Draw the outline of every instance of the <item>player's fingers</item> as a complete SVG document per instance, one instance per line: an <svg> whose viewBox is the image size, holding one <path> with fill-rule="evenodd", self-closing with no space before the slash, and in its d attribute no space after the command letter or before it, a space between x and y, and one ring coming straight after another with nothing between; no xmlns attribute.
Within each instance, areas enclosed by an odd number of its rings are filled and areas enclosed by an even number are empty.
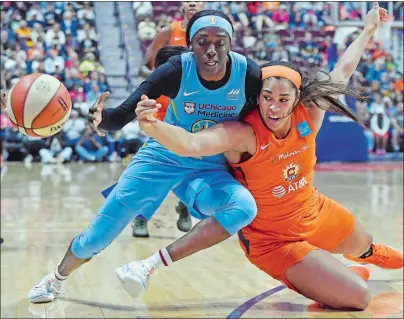
<svg viewBox="0 0 404 319"><path fill-rule="evenodd" d="M151 115L155 113L157 110L157 108L151 108L153 109L148 109L143 111L139 114L138 119L141 120L146 119L151 113Z"/></svg>
<svg viewBox="0 0 404 319"><path fill-rule="evenodd" d="M95 116L92 114L88 114L87 118L91 123L97 119L96 116Z"/></svg>
<svg viewBox="0 0 404 319"><path fill-rule="evenodd" d="M144 100L148 100L148 99L147 95L143 94L141 97L142 102Z"/></svg>
<svg viewBox="0 0 404 319"><path fill-rule="evenodd" d="M108 90L107 92L105 92L100 96L99 100L100 102L104 102L105 100L109 95L110 94Z"/></svg>
<svg viewBox="0 0 404 319"><path fill-rule="evenodd" d="M157 104L156 100L150 99L146 99L148 100L143 100L138 103L138 106L151 107L155 107L156 103Z"/></svg>
<svg viewBox="0 0 404 319"><path fill-rule="evenodd" d="M105 136L105 134L101 132L98 128L98 124L100 124L96 122L98 121L94 121L90 124L92 128L92 129L96 132L98 136Z"/></svg>

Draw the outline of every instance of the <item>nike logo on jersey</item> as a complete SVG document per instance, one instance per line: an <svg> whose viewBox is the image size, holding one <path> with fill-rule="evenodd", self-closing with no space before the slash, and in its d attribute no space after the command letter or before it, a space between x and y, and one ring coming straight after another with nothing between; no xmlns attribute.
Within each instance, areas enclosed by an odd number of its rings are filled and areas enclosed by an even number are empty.
<svg viewBox="0 0 404 319"><path fill-rule="evenodd" d="M261 145L261 150L265 150L266 148L272 144L272 142L271 142L266 145Z"/></svg>
<svg viewBox="0 0 404 319"><path fill-rule="evenodd" d="M176 41L178 41L184 38L182 37L174 37L175 42Z"/></svg>
<svg viewBox="0 0 404 319"><path fill-rule="evenodd" d="M184 92L184 96L189 96L197 93L200 91L196 91L192 92L188 92L190 93Z"/></svg>

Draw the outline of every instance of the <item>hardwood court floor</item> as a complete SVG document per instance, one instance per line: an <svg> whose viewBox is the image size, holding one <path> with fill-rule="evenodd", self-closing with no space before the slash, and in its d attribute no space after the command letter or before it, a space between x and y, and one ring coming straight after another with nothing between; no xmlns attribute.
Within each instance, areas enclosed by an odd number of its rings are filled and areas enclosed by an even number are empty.
<svg viewBox="0 0 404 319"><path fill-rule="evenodd" d="M362 312L327 311L311 307L313 302L289 290L250 264L244 257L235 237L153 274L147 293L138 300L131 299L121 287L115 276L114 268L132 260L145 258L183 234L176 229L175 197L170 194L149 224L150 239L136 239L131 237L131 228L127 227L112 245L75 273L68 279L66 293L56 302L36 305L30 304L26 294L46 274L53 270L62 257L72 238L86 227L103 200L99 192L117 179L123 168L120 164L71 164L59 167L36 164L29 168L21 164L11 164L2 170L1 199L1 235L6 241L1 247L1 318L97 317L101 318L134 317L148 317L169 318L173 317L260 318L364 318L375 317L382 318L403 317L403 270L387 271L371 266L370 286L374 297L368 309ZM382 166L375 170L355 167L347 172L340 172L338 167L321 165L315 177L316 186L324 193L339 201L353 211L378 242L383 242L403 251L403 167L397 164L385 170Z"/></svg>

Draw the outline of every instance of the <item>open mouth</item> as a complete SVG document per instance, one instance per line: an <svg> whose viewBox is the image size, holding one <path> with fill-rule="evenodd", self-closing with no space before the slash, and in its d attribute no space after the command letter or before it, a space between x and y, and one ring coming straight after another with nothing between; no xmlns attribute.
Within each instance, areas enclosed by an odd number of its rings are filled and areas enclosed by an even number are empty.
<svg viewBox="0 0 404 319"><path fill-rule="evenodd" d="M272 121L276 121L280 120L280 117L279 116L269 115L269 117L268 115L269 119L274 120Z"/></svg>
<svg viewBox="0 0 404 319"><path fill-rule="evenodd" d="M217 62L215 61L209 60L205 62L205 64L212 67L213 66L217 65Z"/></svg>

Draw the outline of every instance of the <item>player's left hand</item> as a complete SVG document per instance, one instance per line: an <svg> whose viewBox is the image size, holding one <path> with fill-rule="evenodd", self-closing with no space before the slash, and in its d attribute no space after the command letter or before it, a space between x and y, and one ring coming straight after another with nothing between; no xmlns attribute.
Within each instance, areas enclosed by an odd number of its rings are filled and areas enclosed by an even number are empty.
<svg viewBox="0 0 404 319"><path fill-rule="evenodd" d="M149 99L146 95L142 95L140 100L137 105L136 112L139 123L139 124L146 123L151 123L156 122L159 120L158 119L154 117L154 113L161 107L161 104L156 102L157 101L153 99Z"/></svg>
<svg viewBox="0 0 404 319"><path fill-rule="evenodd" d="M365 29L368 29L374 34L379 27L388 20L388 12L385 8L380 8L378 2L374 2L373 5L373 9L369 11L367 15L365 17Z"/></svg>

